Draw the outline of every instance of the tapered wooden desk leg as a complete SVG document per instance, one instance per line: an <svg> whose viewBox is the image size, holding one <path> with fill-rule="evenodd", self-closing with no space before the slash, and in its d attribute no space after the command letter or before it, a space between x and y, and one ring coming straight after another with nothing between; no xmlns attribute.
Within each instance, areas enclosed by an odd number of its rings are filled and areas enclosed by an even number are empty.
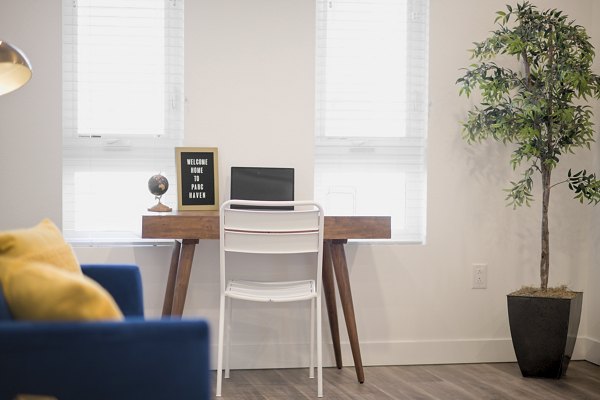
<svg viewBox="0 0 600 400"><path fill-rule="evenodd" d="M330 247L335 274L345 319L356 371L357 377L360 383L364 383L364 374L357 331L348 271L344 247L346 240L333 240Z"/></svg>
<svg viewBox="0 0 600 400"><path fill-rule="evenodd" d="M163 304L162 315L167 316L171 315L175 285L179 263L181 244L180 242L176 240L173 248L170 267L168 277Z"/></svg>
<svg viewBox="0 0 600 400"><path fill-rule="evenodd" d="M343 365L341 352L339 330L335 293L330 244L330 240L324 241L323 254L323 268L322 272L323 288L323 294L324 292L331 334L334 350L336 365L338 369L341 369Z"/></svg>
<svg viewBox="0 0 600 400"><path fill-rule="evenodd" d="M183 239L179 262L174 291L171 315L176 316L182 316L189 282L195 249L195 245L200 241L197 239Z"/></svg>

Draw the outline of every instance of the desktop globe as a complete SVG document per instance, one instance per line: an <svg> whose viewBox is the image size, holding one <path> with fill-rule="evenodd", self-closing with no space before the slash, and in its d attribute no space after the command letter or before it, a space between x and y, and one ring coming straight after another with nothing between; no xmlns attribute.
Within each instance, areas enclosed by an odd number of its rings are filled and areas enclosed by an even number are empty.
<svg viewBox="0 0 600 400"><path fill-rule="evenodd" d="M148 186L149 190L153 195L158 196L162 196L168 190L169 184L167 178L162 175L158 174L151 177L148 182Z"/></svg>
<svg viewBox="0 0 600 400"><path fill-rule="evenodd" d="M148 182L148 188L151 194L153 194L158 201L158 203L152 207L148 209L148 211L157 212L169 212L173 210L171 208L161 203L161 197L168 191L169 185L167 178L160 174L158 174L151 177Z"/></svg>

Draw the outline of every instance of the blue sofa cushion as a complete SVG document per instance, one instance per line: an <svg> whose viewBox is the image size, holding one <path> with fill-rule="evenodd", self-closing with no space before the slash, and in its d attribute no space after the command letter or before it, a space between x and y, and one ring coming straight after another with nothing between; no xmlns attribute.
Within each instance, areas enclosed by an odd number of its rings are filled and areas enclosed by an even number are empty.
<svg viewBox="0 0 600 400"><path fill-rule="evenodd" d="M2 289L2 287L0 284L0 321L14 320L11 314L7 304L4 297Z"/></svg>
<svg viewBox="0 0 600 400"><path fill-rule="evenodd" d="M54 396L61 400L125 400L138 399L167 400L206 400L210 398L209 343L209 331L207 322L200 320L163 320L149 321L130 319L123 322L78 322L74 323L0 322L0 399L13 399L17 393Z"/></svg>
<svg viewBox="0 0 600 400"><path fill-rule="evenodd" d="M177 319L147 321L133 317L143 315L141 279L137 265L83 265L82 271L105 287L113 296L128 318L122 322L47 322L13 321L0 287L0 400L14 399L17 394L53 396L61 400L125 400L138 399L167 400L209 400L211 395L209 360L210 339L208 323L203 320L183 320Z"/></svg>
<svg viewBox="0 0 600 400"><path fill-rule="evenodd" d="M144 316L143 293L141 277L138 266L130 264L83 264L81 267L84 274L97 282L105 288L113 297L125 317L140 317Z"/></svg>

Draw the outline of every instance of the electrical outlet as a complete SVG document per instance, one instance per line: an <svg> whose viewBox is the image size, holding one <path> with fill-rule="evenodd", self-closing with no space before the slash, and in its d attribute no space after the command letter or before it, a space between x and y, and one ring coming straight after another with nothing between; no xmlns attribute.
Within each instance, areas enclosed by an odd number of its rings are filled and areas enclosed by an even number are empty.
<svg viewBox="0 0 600 400"><path fill-rule="evenodd" d="M487 289L487 264L477 263L479 264L473 264L472 275L472 289Z"/></svg>

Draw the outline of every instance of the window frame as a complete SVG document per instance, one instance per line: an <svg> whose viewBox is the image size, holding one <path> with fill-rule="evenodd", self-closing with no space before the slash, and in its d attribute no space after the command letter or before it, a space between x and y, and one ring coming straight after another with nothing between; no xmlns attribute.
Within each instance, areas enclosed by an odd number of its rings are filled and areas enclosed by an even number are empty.
<svg viewBox="0 0 600 400"><path fill-rule="evenodd" d="M393 217L393 238L388 240L364 241L382 243L415 243L424 244L426 240L427 182L426 162L427 134L427 116L428 27L429 0L406 0L407 12L407 31L411 37L407 39L407 54L406 67L409 78L416 75L418 82L415 86L408 82L407 95L408 106L406 110L405 134L394 137L370 136L327 136L326 112L328 96L323 87L326 77L327 39L328 29L326 16L328 9L340 2L358 3L351 0L317 0L316 107L315 146L315 197L323 203L323 187L319 187L320 179L326 165L335 165L339 168L357 163L370 164L381 164L405 174L406 191L403 221L399 222ZM408 230L397 227L411 226ZM387 0L374 3L386 4ZM415 36L418 43L412 42Z"/></svg>
<svg viewBox="0 0 600 400"><path fill-rule="evenodd" d="M124 133L120 134L109 133L91 134L78 131L77 102L77 8L80 4L90 2L85 0L63 0L63 205L63 232L67 241L77 245L113 245L148 244L161 241L149 241L141 238L141 215L155 201L147 188L147 181L135 183L135 195L140 197L139 223L125 230L77 230L75 191L76 173L96 173L122 171L128 172L147 171L147 180L154 174L161 173L169 178L170 188L161 200L168 204L176 204L175 148L183 143L184 96L183 91L183 0L164 0L160 1L164 7L163 32L165 36L164 73L164 125L160 130L143 134ZM108 190L103 196L106 206L99 207L98 213L119 209L121 193L112 193ZM145 202L141 208L142 196ZM114 4L122 5L122 1Z"/></svg>

